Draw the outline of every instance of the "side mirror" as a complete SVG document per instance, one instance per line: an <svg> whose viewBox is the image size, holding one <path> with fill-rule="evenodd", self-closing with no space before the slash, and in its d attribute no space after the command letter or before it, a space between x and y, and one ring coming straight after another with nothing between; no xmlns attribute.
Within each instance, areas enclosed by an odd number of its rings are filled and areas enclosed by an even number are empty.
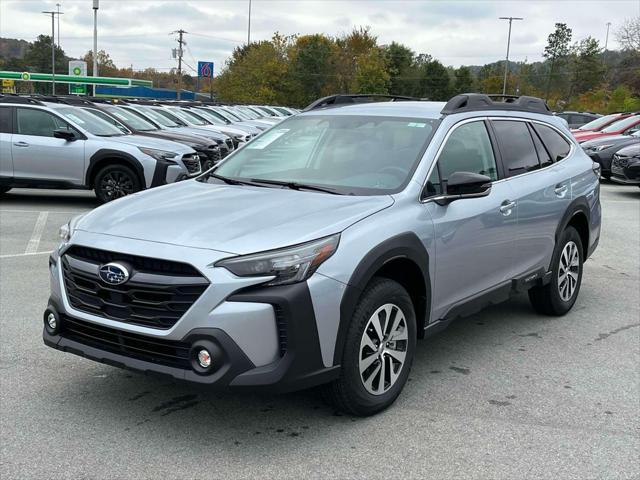
<svg viewBox="0 0 640 480"><path fill-rule="evenodd" d="M469 172L454 172L449 177L447 183L447 193L437 203L444 205L458 199L469 198L474 198L486 196L490 193L492 179L485 175Z"/></svg>
<svg viewBox="0 0 640 480"><path fill-rule="evenodd" d="M54 130L53 134L55 138L63 139L67 141L73 141L77 138L74 132L70 130L64 129L57 129L55 130Z"/></svg>

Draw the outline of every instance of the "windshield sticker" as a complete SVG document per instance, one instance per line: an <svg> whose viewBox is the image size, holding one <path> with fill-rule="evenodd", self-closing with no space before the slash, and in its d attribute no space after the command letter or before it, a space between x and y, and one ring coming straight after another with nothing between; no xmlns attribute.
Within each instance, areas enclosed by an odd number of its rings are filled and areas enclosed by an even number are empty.
<svg viewBox="0 0 640 480"><path fill-rule="evenodd" d="M250 149L263 149L285 134L290 130L288 129L280 129L265 133L251 142L247 144L245 148Z"/></svg>
<svg viewBox="0 0 640 480"><path fill-rule="evenodd" d="M407 124L408 127L419 128L424 128L426 125L426 123L422 123L412 122Z"/></svg>

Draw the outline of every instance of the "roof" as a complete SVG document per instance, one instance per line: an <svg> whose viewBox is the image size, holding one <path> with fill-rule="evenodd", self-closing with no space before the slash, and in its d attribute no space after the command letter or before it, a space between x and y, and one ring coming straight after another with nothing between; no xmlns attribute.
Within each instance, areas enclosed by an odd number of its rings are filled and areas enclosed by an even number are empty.
<svg viewBox="0 0 640 480"><path fill-rule="evenodd" d="M445 102L418 101L400 101L398 102L378 102L347 104L334 107L321 108L300 113L298 116L337 115L367 115L397 117L428 118L436 119L441 117L441 111L445 105Z"/></svg>

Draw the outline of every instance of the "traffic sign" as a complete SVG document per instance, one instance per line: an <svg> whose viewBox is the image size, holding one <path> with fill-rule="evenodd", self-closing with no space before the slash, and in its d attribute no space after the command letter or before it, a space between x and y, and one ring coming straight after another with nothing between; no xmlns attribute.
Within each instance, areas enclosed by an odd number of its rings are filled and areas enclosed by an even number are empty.
<svg viewBox="0 0 640 480"><path fill-rule="evenodd" d="M207 62L199 61L198 64L198 76L200 77L209 78L213 78L214 74L214 62Z"/></svg>

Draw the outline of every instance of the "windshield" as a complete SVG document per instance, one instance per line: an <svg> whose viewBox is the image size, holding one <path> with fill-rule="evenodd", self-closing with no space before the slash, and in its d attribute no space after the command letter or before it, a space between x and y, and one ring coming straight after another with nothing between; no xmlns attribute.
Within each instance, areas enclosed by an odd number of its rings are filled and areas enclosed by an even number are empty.
<svg viewBox="0 0 640 480"><path fill-rule="evenodd" d="M244 113L248 118L254 120L258 118L260 118L253 111L247 108L242 107L238 107L238 109Z"/></svg>
<svg viewBox="0 0 640 480"><path fill-rule="evenodd" d="M619 131L623 131L632 126L639 121L640 117L636 116L632 116L615 122L600 131L607 133L614 133Z"/></svg>
<svg viewBox="0 0 640 480"><path fill-rule="evenodd" d="M127 110L117 107L110 106L108 107L104 107L110 115L130 126L134 129L140 131L153 131L158 130L156 126L137 115Z"/></svg>
<svg viewBox="0 0 640 480"><path fill-rule="evenodd" d="M613 115L608 115L595 119L580 127L579 126L579 130L596 130L609 123L615 118L620 116L617 114L611 114Z"/></svg>
<svg viewBox="0 0 640 480"><path fill-rule="evenodd" d="M170 118L161 114L157 112L152 108L147 106L138 106L134 108L128 107L122 107L124 109L132 111L141 115L145 115L153 121L160 125L171 128L180 127L181 125Z"/></svg>
<svg viewBox="0 0 640 480"><path fill-rule="evenodd" d="M238 117L242 120L251 120L244 112L237 108L233 108L232 111L230 108L232 114Z"/></svg>
<svg viewBox="0 0 640 480"><path fill-rule="evenodd" d="M408 182L439 120L375 116L321 115L291 117L246 145L215 169L215 174L229 179L252 182L263 180L328 187L344 194L369 195L394 193L400 191ZM220 181L205 174L203 180Z"/></svg>
<svg viewBox="0 0 640 480"><path fill-rule="evenodd" d="M209 121L211 123L215 125L228 125L225 121L220 119L215 113L207 109L201 108L196 108L197 112L197 114L203 117Z"/></svg>
<svg viewBox="0 0 640 480"><path fill-rule="evenodd" d="M223 117L228 121L231 123L235 121L236 121L225 109L219 108L214 108L214 111Z"/></svg>
<svg viewBox="0 0 640 480"><path fill-rule="evenodd" d="M221 113L225 115L232 121L240 121L241 119L240 117L233 112L228 109L224 108L222 108L221 111Z"/></svg>
<svg viewBox="0 0 640 480"><path fill-rule="evenodd" d="M183 109L176 107L169 107L170 112L187 123L190 124L199 126L208 125L208 123L202 119L195 115Z"/></svg>
<svg viewBox="0 0 640 480"><path fill-rule="evenodd" d="M80 107L84 110L92 114L97 116L103 120L115 126L122 132L126 134L130 134L132 133L127 126L122 123L121 121L102 111L94 108L90 108Z"/></svg>
<svg viewBox="0 0 640 480"><path fill-rule="evenodd" d="M70 107L71 108L57 108L56 111L66 119L85 130L94 135L103 137L118 136L124 135L123 131L122 131L114 125L83 109Z"/></svg>

